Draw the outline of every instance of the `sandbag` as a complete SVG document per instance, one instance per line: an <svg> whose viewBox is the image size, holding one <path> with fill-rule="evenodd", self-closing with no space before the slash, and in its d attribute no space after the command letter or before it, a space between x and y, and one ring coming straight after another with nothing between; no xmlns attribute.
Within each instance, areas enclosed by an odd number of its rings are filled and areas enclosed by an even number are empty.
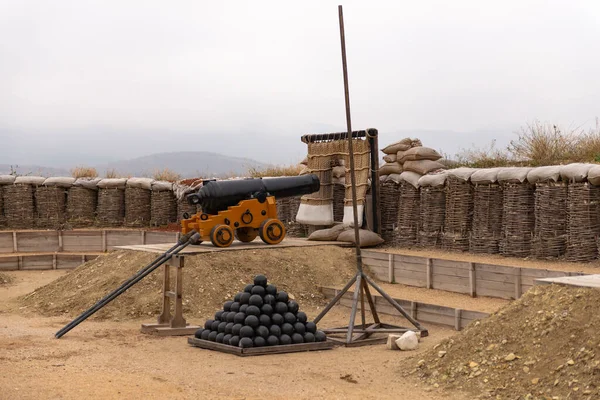
<svg viewBox="0 0 600 400"><path fill-rule="evenodd" d="M333 228L323 229L315 231L309 235L308 240L319 241L336 241L339 235L346 229L348 229L348 227L342 224L338 224L331 227Z"/></svg>
<svg viewBox="0 0 600 400"><path fill-rule="evenodd" d="M299 163L303 165L308 165L308 156L307 156Z"/></svg>
<svg viewBox="0 0 600 400"><path fill-rule="evenodd" d="M76 180L75 178L71 177L50 177L45 180L43 184L45 186L52 186L68 188L72 186Z"/></svg>
<svg viewBox="0 0 600 400"><path fill-rule="evenodd" d="M380 175L398 174L402 173L403 169L401 165L399 163L395 162L393 163L387 163L380 167L379 172Z"/></svg>
<svg viewBox="0 0 600 400"><path fill-rule="evenodd" d="M484 169L477 169L470 177L472 183L477 184L489 184L496 183L498 179L498 174L501 168L488 168Z"/></svg>
<svg viewBox="0 0 600 400"><path fill-rule="evenodd" d="M404 181L410 184L416 188L419 188L419 180L421 177L421 175L415 172L411 171L405 171L400 174L400 181Z"/></svg>
<svg viewBox="0 0 600 400"><path fill-rule="evenodd" d="M587 178L590 183L597 186L600 185L600 165L595 165L588 170L588 174Z"/></svg>
<svg viewBox="0 0 600 400"><path fill-rule="evenodd" d="M392 163L396 162L397 158L396 154L390 154L383 157L383 160L388 163Z"/></svg>
<svg viewBox="0 0 600 400"><path fill-rule="evenodd" d="M389 181L391 181L397 184L401 182L401 174L391 174L387 176L386 182Z"/></svg>
<svg viewBox="0 0 600 400"><path fill-rule="evenodd" d="M344 177L345 175L345 167L343 166L337 166L332 168L332 173L333 177L338 178Z"/></svg>
<svg viewBox="0 0 600 400"><path fill-rule="evenodd" d="M13 175L0 175L0 185L2 185L13 184L15 180L16 177Z"/></svg>
<svg viewBox="0 0 600 400"><path fill-rule="evenodd" d="M152 184L154 181L154 179L148 178L129 178L127 181L126 185L127 187L136 188L140 188L148 190L152 190Z"/></svg>
<svg viewBox="0 0 600 400"><path fill-rule="evenodd" d="M17 176L14 182L16 184L28 184L36 186L37 185L42 185L43 183L46 179L45 177L33 176Z"/></svg>
<svg viewBox="0 0 600 400"><path fill-rule="evenodd" d="M312 171L307 167L305 167L300 171L299 175L305 175L310 173Z"/></svg>
<svg viewBox="0 0 600 400"><path fill-rule="evenodd" d="M572 163L561 167L560 174L562 179L571 182L582 182L586 180L589 171L593 165L592 164Z"/></svg>
<svg viewBox="0 0 600 400"><path fill-rule="evenodd" d="M172 191L173 187L173 183L172 182L164 181L154 181L151 186L152 191Z"/></svg>
<svg viewBox="0 0 600 400"><path fill-rule="evenodd" d="M389 145L385 147L382 151L383 153L388 154L395 154L399 151L402 151L410 149L412 140L409 138L404 138L404 139Z"/></svg>
<svg viewBox="0 0 600 400"><path fill-rule="evenodd" d="M540 182L556 182L560 180L560 174L561 166L546 166L542 167L534 168L529 171L527 175L527 179L529 183L534 184Z"/></svg>
<svg viewBox="0 0 600 400"><path fill-rule="evenodd" d="M396 161L397 161L401 160L404 156L406 152L407 151L398 151L396 154Z"/></svg>
<svg viewBox="0 0 600 400"><path fill-rule="evenodd" d="M473 168L461 167L460 168L456 168L454 169L448 170L448 175L453 177L461 181L466 182L469 180L473 173L477 171L477 170Z"/></svg>
<svg viewBox="0 0 600 400"><path fill-rule="evenodd" d="M74 186L83 187L89 189L97 190L98 188L98 183L103 179L101 178L79 178L74 182Z"/></svg>
<svg viewBox="0 0 600 400"><path fill-rule="evenodd" d="M501 169L498 173L498 182L503 183L505 182L510 183L522 183L527 180L527 175L531 169L526 167L507 167Z"/></svg>
<svg viewBox="0 0 600 400"><path fill-rule="evenodd" d="M100 188L119 188L123 189L126 187L127 179L125 178L104 178L99 181L97 185Z"/></svg>
<svg viewBox="0 0 600 400"><path fill-rule="evenodd" d="M428 160L417 160L413 161L408 161L404 162L403 166L403 170L415 172L421 175L424 175L430 172L446 168L444 166L444 165L436 161Z"/></svg>
<svg viewBox="0 0 600 400"><path fill-rule="evenodd" d="M442 172L432 174L424 175L419 179L418 184L421 187L437 187L444 186L447 176L447 171L440 171Z"/></svg>
<svg viewBox="0 0 600 400"><path fill-rule="evenodd" d="M389 175L379 175L379 178L380 182L384 182L388 179Z"/></svg>
<svg viewBox="0 0 600 400"><path fill-rule="evenodd" d="M360 247L366 247L375 246L385 242L378 234L368 230L360 229L359 232ZM355 233L354 229L349 229L340 233L338 237L337 236L337 241L343 242L347 242L355 244Z"/></svg>
<svg viewBox="0 0 600 400"><path fill-rule="evenodd" d="M437 161L443 157L435 150L431 148L420 146L408 149L403 155L401 159L396 160L401 163L405 163L407 161L424 160L428 160Z"/></svg>

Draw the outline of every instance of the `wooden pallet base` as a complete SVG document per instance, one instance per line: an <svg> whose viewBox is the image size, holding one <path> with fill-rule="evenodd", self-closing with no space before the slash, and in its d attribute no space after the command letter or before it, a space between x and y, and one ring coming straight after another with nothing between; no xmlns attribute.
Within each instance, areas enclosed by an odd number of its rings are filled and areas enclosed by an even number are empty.
<svg viewBox="0 0 600 400"><path fill-rule="evenodd" d="M361 325L354 325L353 330L354 334L351 342L348 344L346 336L349 327L328 328L322 329L327 335L328 340L334 342L337 346L352 347L357 347L369 345L382 344L387 342L387 338L390 333L403 333L415 329L411 329L383 323L372 323L364 327ZM423 334L421 333L423 337L428 335L426 329ZM343 337L336 337L333 335L343 335ZM378 337L371 337L371 335L378 335Z"/></svg>
<svg viewBox="0 0 600 400"><path fill-rule="evenodd" d="M151 334L159 336L182 336L193 335L197 330L201 328L200 326L186 324L186 327L173 328L168 324L142 324L141 328L141 332L147 334Z"/></svg>
<svg viewBox="0 0 600 400"><path fill-rule="evenodd" d="M305 343L301 344L285 345L271 346L265 347L241 348L191 337L188 339L188 343L193 346L205 349L214 350L243 357L246 356L252 356L274 354L282 354L286 353L310 351L323 350L328 350L333 348L335 344L329 341L325 342Z"/></svg>

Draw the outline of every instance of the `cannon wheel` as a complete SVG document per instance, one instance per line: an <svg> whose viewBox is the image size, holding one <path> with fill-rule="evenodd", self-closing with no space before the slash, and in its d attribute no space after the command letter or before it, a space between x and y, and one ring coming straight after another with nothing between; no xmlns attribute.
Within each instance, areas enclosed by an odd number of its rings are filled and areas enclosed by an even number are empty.
<svg viewBox="0 0 600 400"><path fill-rule="evenodd" d="M259 229L259 233L260 237L265 243L270 244L277 244L281 242L284 238L286 233L285 227L281 221L277 219L268 219L263 221Z"/></svg>
<svg viewBox="0 0 600 400"><path fill-rule="evenodd" d="M239 241L247 243L248 242L252 242L258 235L258 229L253 228L249 227L244 227L242 228L237 228L235 231L235 235L236 237Z"/></svg>
<svg viewBox="0 0 600 400"><path fill-rule="evenodd" d="M230 246L234 238L234 234L232 229L227 225L220 224L213 227L211 231L209 236L212 244L217 247L226 247Z"/></svg>

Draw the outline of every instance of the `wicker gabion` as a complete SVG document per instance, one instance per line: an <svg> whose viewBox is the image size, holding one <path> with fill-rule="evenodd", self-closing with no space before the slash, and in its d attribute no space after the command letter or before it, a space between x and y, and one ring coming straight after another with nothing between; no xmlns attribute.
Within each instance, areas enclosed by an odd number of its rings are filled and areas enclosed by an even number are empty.
<svg viewBox="0 0 600 400"><path fill-rule="evenodd" d="M125 190L125 225L132 227L141 227L150 225L151 215L151 191L147 189L136 187L127 187Z"/></svg>
<svg viewBox="0 0 600 400"><path fill-rule="evenodd" d="M395 245L402 247L408 247L413 246L416 244L420 210L420 194L419 189L414 187L409 183L404 181L400 183L400 190L396 238Z"/></svg>
<svg viewBox="0 0 600 400"><path fill-rule="evenodd" d="M151 195L151 226L164 226L177 221L177 202L173 191L169 190L158 191L156 190L152 190Z"/></svg>
<svg viewBox="0 0 600 400"><path fill-rule="evenodd" d="M534 186L528 183L516 183L504 182L503 188L502 238L499 245L501 254L506 256L523 257L530 256L535 223L534 206Z"/></svg>
<svg viewBox="0 0 600 400"><path fill-rule="evenodd" d="M306 237L308 234L308 225L299 224L296 220L296 216L301 203L301 196L292 196L294 197L289 197L277 199L278 213L278 218L285 224L286 230L286 235L290 237Z"/></svg>
<svg viewBox="0 0 600 400"><path fill-rule="evenodd" d="M334 184L333 189L333 216L335 222L343 222L344 211L345 186L341 184Z"/></svg>
<svg viewBox="0 0 600 400"><path fill-rule="evenodd" d="M535 197L535 221L534 240L532 250L532 254L538 258L555 258L564 255L566 250L567 234L567 205L568 191L566 182L544 182L536 184Z"/></svg>
<svg viewBox="0 0 600 400"><path fill-rule="evenodd" d="M469 246L470 252L479 253L497 254L499 251L499 244L502 232L503 199L502 186L496 183L490 184L478 184L473 187L473 218Z"/></svg>
<svg viewBox="0 0 600 400"><path fill-rule="evenodd" d="M398 215L400 195L400 185L392 181L380 184L380 197L379 195L380 202L381 232L381 236L385 241L387 243L393 244L396 239L396 229L398 221Z"/></svg>
<svg viewBox="0 0 600 400"><path fill-rule="evenodd" d="M35 191L36 219L36 226L41 228L54 229L62 229L65 223L66 203L67 190L65 188L56 186L38 186Z"/></svg>
<svg viewBox="0 0 600 400"><path fill-rule="evenodd" d="M125 215L125 190L120 188L100 188L98 192L97 219L97 224L100 226L120 226L123 224Z"/></svg>
<svg viewBox="0 0 600 400"><path fill-rule="evenodd" d="M197 213L198 207L199 206L193 205L188 203L187 198L186 200L185 196L180 199L177 200L177 219L179 223L182 219L185 219L183 214L193 215Z"/></svg>
<svg viewBox="0 0 600 400"><path fill-rule="evenodd" d="M66 210L67 216L67 220L69 227L88 227L93 225L96 215L96 211L98 200L98 191L96 190L78 186L74 186L68 189Z"/></svg>
<svg viewBox="0 0 600 400"><path fill-rule="evenodd" d="M468 251L469 247L469 238L472 224L473 212L473 188L470 183L452 176L448 176L446 183L446 208L444 224L444 229L442 235L442 247L447 250L464 251Z"/></svg>
<svg viewBox="0 0 600 400"><path fill-rule="evenodd" d="M446 195L444 186L439 186L433 187L430 186L426 187L421 187L420 196L421 201L420 208L420 213L418 237L418 245L424 247L439 247L441 244L441 236L444 224L446 205Z"/></svg>
<svg viewBox="0 0 600 400"><path fill-rule="evenodd" d="M4 204L4 212L6 219L6 225L8 228L19 229L27 229L34 226L34 213L35 209L34 204L34 189L32 185L28 184L16 184L4 186L3 192Z"/></svg>
<svg viewBox="0 0 600 400"><path fill-rule="evenodd" d="M570 261L583 262L594 260L598 255L597 239L600 232L600 224L599 217L600 187L594 186L586 182L568 183L567 212L567 238L566 259Z"/></svg>
<svg viewBox="0 0 600 400"><path fill-rule="evenodd" d="M2 185L0 185L0 229L2 229L6 227L6 218L4 212L4 201L3 194L4 190Z"/></svg>

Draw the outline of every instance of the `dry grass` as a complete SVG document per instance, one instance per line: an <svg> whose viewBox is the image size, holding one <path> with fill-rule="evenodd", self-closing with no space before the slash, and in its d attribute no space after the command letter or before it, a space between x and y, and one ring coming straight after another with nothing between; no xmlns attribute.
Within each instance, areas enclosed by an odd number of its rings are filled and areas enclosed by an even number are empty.
<svg viewBox="0 0 600 400"><path fill-rule="evenodd" d="M117 169L108 169L105 174L105 178L111 178L109 179L115 178L119 178L122 176L115 170Z"/></svg>
<svg viewBox="0 0 600 400"><path fill-rule="evenodd" d="M163 168L165 169L159 170L154 172L153 177L155 180L172 182L176 182L180 180L181 176L175 172L167 168Z"/></svg>
<svg viewBox="0 0 600 400"><path fill-rule="evenodd" d="M92 167L82 166L78 166L70 170L71 174L73 178L95 178L99 175L98 174L96 169Z"/></svg>
<svg viewBox="0 0 600 400"><path fill-rule="evenodd" d="M302 165L291 165L287 166L272 166L262 169L260 169L253 167L248 168L248 173L250 177L256 177L254 178L263 177L288 176L297 176L302 170L304 166Z"/></svg>
<svg viewBox="0 0 600 400"><path fill-rule="evenodd" d="M514 165L515 161L506 150L498 149L494 140L487 148L464 149L458 154L453 167L458 166L466 166L474 168L488 168Z"/></svg>

